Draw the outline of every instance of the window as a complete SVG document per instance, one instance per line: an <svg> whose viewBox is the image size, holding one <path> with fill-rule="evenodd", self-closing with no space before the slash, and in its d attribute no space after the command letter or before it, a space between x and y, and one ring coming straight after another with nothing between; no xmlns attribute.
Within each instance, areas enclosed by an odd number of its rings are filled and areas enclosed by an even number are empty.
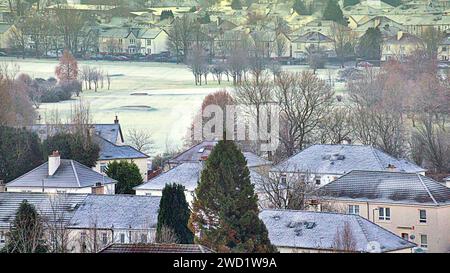
<svg viewBox="0 0 450 273"><path fill-rule="evenodd" d="M419 212L419 222L422 223L426 223L427 221L427 219L426 210L420 209Z"/></svg>
<svg viewBox="0 0 450 273"><path fill-rule="evenodd" d="M321 177L320 176L316 176L315 179L315 183L316 185L320 185L321 183Z"/></svg>
<svg viewBox="0 0 450 273"><path fill-rule="evenodd" d="M123 234L120 234L120 243L125 243L125 234L121 233Z"/></svg>
<svg viewBox="0 0 450 273"><path fill-rule="evenodd" d="M447 51L447 49L444 45L442 48L442 51Z"/></svg>
<svg viewBox="0 0 450 273"><path fill-rule="evenodd" d="M147 39L146 42L147 46L150 46L152 42L152 40L151 39Z"/></svg>
<svg viewBox="0 0 450 273"><path fill-rule="evenodd" d="M407 233L402 233L401 236L404 240L409 240L409 234Z"/></svg>
<svg viewBox="0 0 450 273"><path fill-rule="evenodd" d="M147 243L147 234L141 234L141 243Z"/></svg>
<svg viewBox="0 0 450 273"><path fill-rule="evenodd" d="M285 174L281 175L280 181L281 185L282 186L286 186L287 182L287 178Z"/></svg>
<svg viewBox="0 0 450 273"><path fill-rule="evenodd" d="M349 205L348 208L348 213L350 214L359 215L359 205Z"/></svg>
<svg viewBox="0 0 450 273"><path fill-rule="evenodd" d="M427 235L423 234L421 234L420 237L420 247L425 248L429 247L428 246L428 242L427 242L428 240Z"/></svg>
<svg viewBox="0 0 450 273"><path fill-rule="evenodd" d="M4 231L0 231L0 243L5 243L5 235Z"/></svg>
<svg viewBox="0 0 450 273"><path fill-rule="evenodd" d="M135 39L130 39L130 44L133 45L135 44Z"/></svg>
<svg viewBox="0 0 450 273"><path fill-rule="evenodd" d="M108 243L107 233L105 232L103 232L102 235L102 244L105 245Z"/></svg>
<svg viewBox="0 0 450 273"><path fill-rule="evenodd" d="M123 41L120 37L119 42L120 45L121 43L122 45Z"/></svg>
<svg viewBox="0 0 450 273"><path fill-rule="evenodd" d="M389 220L391 219L390 208L379 207L378 209L379 213L379 220Z"/></svg>
<svg viewBox="0 0 450 273"><path fill-rule="evenodd" d="M152 193L145 193L146 196L152 196Z"/></svg>
<svg viewBox="0 0 450 273"><path fill-rule="evenodd" d="M106 163L101 163L100 166L100 171L101 173L105 173L106 171L106 167L107 167Z"/></svg>

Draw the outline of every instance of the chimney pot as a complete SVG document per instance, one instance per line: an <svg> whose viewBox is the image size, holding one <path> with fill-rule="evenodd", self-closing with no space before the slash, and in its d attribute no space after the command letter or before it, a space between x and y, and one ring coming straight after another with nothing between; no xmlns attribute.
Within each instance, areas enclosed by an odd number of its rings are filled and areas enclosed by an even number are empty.
<svg viewBox="0 0 450 273"><path fill-rule="evenodd" d="M100 195L105 194L105 189L104 185L103 185L99 182L97 182L91 189L91 193L93 194Z"/></svg>
<svg viewBox="0 0 450 273"><path fill-rule="evenodd" d="M51 176L57 171L60 165L60 155L59 151L53 151L51 156L48 157L48 175Z"/></svg>
<svg viewBox="0 0 450 273"><path fill-rule="evenodd" d="M117 124L119 123L119 120L117 114L115 117L114 123Z"/></svg>

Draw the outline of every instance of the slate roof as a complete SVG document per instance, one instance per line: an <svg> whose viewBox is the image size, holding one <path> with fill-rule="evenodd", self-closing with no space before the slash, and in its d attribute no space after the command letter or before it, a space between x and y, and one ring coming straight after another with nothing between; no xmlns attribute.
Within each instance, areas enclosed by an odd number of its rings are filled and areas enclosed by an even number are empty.
<svg viewBox="0 0 450 273"><path fill-rule="evenodd" d="M98 144L100 149L99 154L99 160L127 159L148 158L149 156L143 153L128 145L117 145L101 137L97 136L93 140Z"/></svg>
<svg viewBox="0 0 450 273"><path fill-rule="evenodd" d="M154 28L150 29L142 29L139 31L138 38L143 39L153 39L157 37L163 30L162 30L158 28Z"/></svg>
<svg viewBox="0 0 450 273"><path fill-rule="evenodd" d="M156 228L159 205L161 197L149 196L123 195L88 195L84 201L75 212L69 223L69 228L87 228L95 225L99 228L131 229L143 229Z"/></svg>
<svg viewBox="0 0 450 273"><path fill-rule="evenodd" d="M112 244L103 249L98 253L213 253L213 251L208 248L201 245L193 244L159 244L153 243L155 244Z"/></svg>
<svg viewBox="0 0 450 273"><path fill-rule="evenodd" d="M243 154L247 162L247 165L249 168L263 166L270 165L273 163L251 152L243 152Z"/></svg>
<svg viewBox="0 0 450 273"><path fill-rule="evenodd" d="M348 174L343 176L332 182L320 188L321 195L323 195L338 199L348 199L364 201L370 201L396 203L430 205L450 205L450 188L428 177L417 174L408 173L361 171L353 171Z"/></svg>
<svg viewBox="0 0 450 273"><path fill-rule="evenodd" d="M267 227L271 243L278 247L283 247L343 251L342 249L334 249L335 236L338 230L342 230L346 222L350 225L354 239L356 243L356 252L387 252L416 247L416 245L365 219L357 215L305 211L285 210L264 210L258 215ZM369 249L371 245L377 246L374 250Z"/></svg>
<svg viewBox="0 0 450 273"><path fill-rule="evenodd" d="M96 134L109 141L116 144L119 139L123 143L123 136L120 125L119 123L115 123L111 124L92 124ZM37 133L40 139L44 140L51 136L60 132L63 132L70 129L73 125L59 125L35 124L27 128L33 132Z"/></svg>
<svg viewBox="0 0 450 273"><path fill-rule="evenodd" d="M311 31L313 32L309 32L293 40L292 42L297 43L304 43L323 42L333 42L333 39L330 38L326 36L319 32Z"/></svg>
<svg viewBox="0 0 450 273"><path fill-rule="evenodd" d="M64 225L68 222L75 212L76 208L82 203L87 196L87 194L69 194L59 195L43 193L32 193L10 192L0 193L0 229L8 229L13 221L15 217L16 212L23 200L27 200L28 203L34 205L38 213L42 216L51 221L53 219L62 221Z"/></svg>
<svg viewBox="0 0 450 273"><path fill-rule="evenodd" d="M397 159L371 146L365 145L313 145L296 154L272 168L272 171L293 172L310 172L320 174L335 174L340 175L356 170L383 171L388 170L389 165L395 166L397 172L408 172L413 173L424 172L424 169L414 164L402 159Z"/></svg>
<svg viewBox="0 0 450 273"><path fill-rule="evenodd" d="M6 187L37 187L42 188L43 184L47 188L82 188L95 186L96 183L109 184L118 182L95 171L88 167L76 161L67 159L61 159L60 166L52 176L48 176L48 162L46 162L25 174L6 184Z"/></svg>
<svg viewBox="0 0 450 273"><path fill-rule="evenodd" d="M209 156L213 148L218 142L216 141L204 141L182 152L171 159L169 160L169 164L173 163L178 164L186 162L197 162L201 160L203 158Z"/></svg>

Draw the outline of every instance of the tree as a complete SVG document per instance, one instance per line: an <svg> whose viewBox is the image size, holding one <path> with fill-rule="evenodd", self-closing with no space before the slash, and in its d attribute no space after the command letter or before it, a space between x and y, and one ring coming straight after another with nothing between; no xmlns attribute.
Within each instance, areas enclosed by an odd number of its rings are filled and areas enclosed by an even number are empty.
<svg viewBox="0 0 450 273"><path fill-rule="evenodd" d="M231 8L234 10L240 10L242 9L242 5L241 0L232 0L231 4Z"/></svg>
<svg viewBox="0 0 450 273"><path fill-rule="evenodd" d="M0 125L0 180L4 180L5 182L9 182L22 175L43 163L43 159L40 141L37 135L26 130L25 129L13 128Z"/></svg>
<svg viewBox="0 0 450 273"><path fill-rule="evenodd" d="M444 34L440 31L435 28L436 27L430 26L432 27L428 27L421 33L420 37L424 43L427 55L429 59L436 59L437 57L438 48L440 43L444 37Z"/></svg>
<svg viewBox="0 0 450 273"><path fill-rule="evenodd" d="M73 56L68 50L64 50L64 52L59 61L59 65L55 68L55 73L57 77L60 82L70 82L68 81L76 80L78 75L78 68L77 61Z"/></svg>
<svg viewBox="0 0 450 273"><path fill-rule="evenodd" d="M351 6L356 5L360 3L360 0L344 0L343 3L343 7Z"/></svg>
<svg viewBox="0 0 450 273"><path fill-rule="evenodd" d="M334 99L334 93L326 83L311 72L293 73L288 73L284 72L275 80L274 96L279 105L281 110L280 117L280 140L285 150L286 156L291 156L298 150L303 149L308 142L315 142L314 134L320 124L324 121L327 114L331 109Z"/></svg>
<svg viewBox="0 0 450 273"><path fill-rule="evenodd" d="M220 252L244 252L251 253L260 252L264 253L276 251L269 241L268 232L264 224L258 217L257 197L254 191L254 187L250 181L250 173L243 155L232 141L219 141L212 151L205 164L195 195L191 217L191 228L196 236L197 242Z"/></svg>
<svg viewBox="0 0 450 273"><path fill-rule="evenodd" d="M179 243L184 244L192 244L194 240L194 237L188 226L190 215L190 210L184 194L185 190L184 186L177 184L169 184L163 188L158 215L157 234L163 233L165 227L171 229L174 233Z"/></svg>
<svg viewBox="0 0 450 273"><path fill-rule="evenodd" d="M188 15L184 15L181 17L177 17L173 22L171 27L168 32L168 38L167 43L168 47L177 57L177 61L184 61L185 57L189 55L189 51L192 42L194 38L194 33L196 28L196 22Z"/></svg>
<svg viewBox="0 0 450 273"><path fill-rule="evenodd" d="M354 54L354 47L353 42L355 39L350 30L345 26L338 24L334 24L332 28L333 29L333 33L334 47L337 58L340 60L341 66L342 67L344 67L344 62L347 57L355 55Z"/></svg>
<svg viewBox="0 0 450 273"><path fill-rule="evenodd" d="M135 148L139 151L145 153L149 153L153 150L154 146L154 141L153 141L151 133L147 131L134 129L130 129L128 132L128 136L127 139L129 139L129 143Z"/></svg>
<svg viewBox="0 0 450 273"><path fill-rule="evenodd" d="M305 4L303 0L295 0L294 4L293 5L293 9L297 14L302 15L311 15L311 10L308 9Z"/></svg>
<svg viewBox="0 0 450 273"><path fill-rule="evenodd" d="M396 7L402 4L402 1L400 0L381 0L384 2L394 7Z"/></svg>
<svg viewBox="0 0 450 273"><path fill-rule="evenodd" d="M120 161L115 161L111 162L107 165L106 172L107 176L117 181L116 188L116 194L134 194L133 188L139 185L144 181L140 173L138 166L134 162L130 162L123 160Z"/></svg>
<svg viewBox="0 0 450 273"><path fill-rule="evenodd" d="M14 219L11 230L7 237L6 252L11 253L42 253L47 252L47 247L45 244L43 223L41 217L36 210L35 207L24 200L21 204L16 213L15 219Z"/></svg>
<svg viewBox="0 0 450 273"><path fill-rule="evenodd" d="M354 235L349 222L345 221L342 228L339 227L337 228L333 244L333 248L335 251L350 252L355 252L357 249L357 241Z"/></svg>
<svg viewBox="0 0 450 273"><path fill-rule="evenodd" d="M95 143L89 134L84 135L79 130L74 132L67 132L59 133L49 137L42 143L44 155L48 155L52 153L52 151L59 151L62 159L71 159L89 167L94 167L97 163L99 156L100 147Z"/></svg>
<svg viewBox="0 0 450 273"><path fill-rule="evenodd" d="M377 28L368 28L364 34L360 39L357 48L357 53L359 57L369 60L380 60L381 56L381 52L382 36L381 31Z"/></svg>
<svg viewBox="0 0 450 273"><path fill-rule="evenodd" d="M173 14L172 10L163 10L162 12L161 10L160 21L162 21L168 19L172 19L174 18L174 14Z"/></svg>
<svg viewBox="0 0 450 273"><path fill-rule="evenodd" d="M322 19L325 20L330 20L340 24L347 25L347 23L344 18L343 13L339 5L336 0L328 0L327 4L323 12Z"/></svg>

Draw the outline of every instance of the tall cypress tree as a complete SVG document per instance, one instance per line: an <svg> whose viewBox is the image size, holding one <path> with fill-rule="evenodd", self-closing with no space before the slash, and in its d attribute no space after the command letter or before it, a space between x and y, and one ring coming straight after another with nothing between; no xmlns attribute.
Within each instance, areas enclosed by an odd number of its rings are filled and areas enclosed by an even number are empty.
<svg viewBox="0 0 450 273"><path fill-rule="evenodd" d="M275 247L271 245L265 225L258 217L257 197L254 191L254 187L250 181L250 173L243 155L232 141L220 141L215 147L206 161L206 166L202 172L200 182L197 188L191 216L191 227L197 237L198 242L219 252L236 252L263 253L276 251Z"/></svg>
<svg viewBox="0 0 450 273"><path fill-rule="evenodd" d="M162 198L161 198L158 216L157 233L160 233L164 226L165 227L170 228L175 234L180 244L192 244L194 240L194 237L191 231L188 227L190 212L189 206L186 200L184 192L185 190L184 186L177 184L171 184L165 186L162 192Z"/></svg>
<svg viewBox="0 0 450 273"><path fill-rule="evenodd" d="M323 12L323 19L325 20L329 20L342 24L347 25L347 23L344 18L343 13L339 5L336 0L329 0Z"/></svg>
<svg viewBox="0 0 450 273"><path fill-rule="evenodd" d="M368 60L380 60L381 56L381 52L382 36L381 31L377 28L368 28L364 34L360 39L358 44L357 49L358 56Z"/></svg>

